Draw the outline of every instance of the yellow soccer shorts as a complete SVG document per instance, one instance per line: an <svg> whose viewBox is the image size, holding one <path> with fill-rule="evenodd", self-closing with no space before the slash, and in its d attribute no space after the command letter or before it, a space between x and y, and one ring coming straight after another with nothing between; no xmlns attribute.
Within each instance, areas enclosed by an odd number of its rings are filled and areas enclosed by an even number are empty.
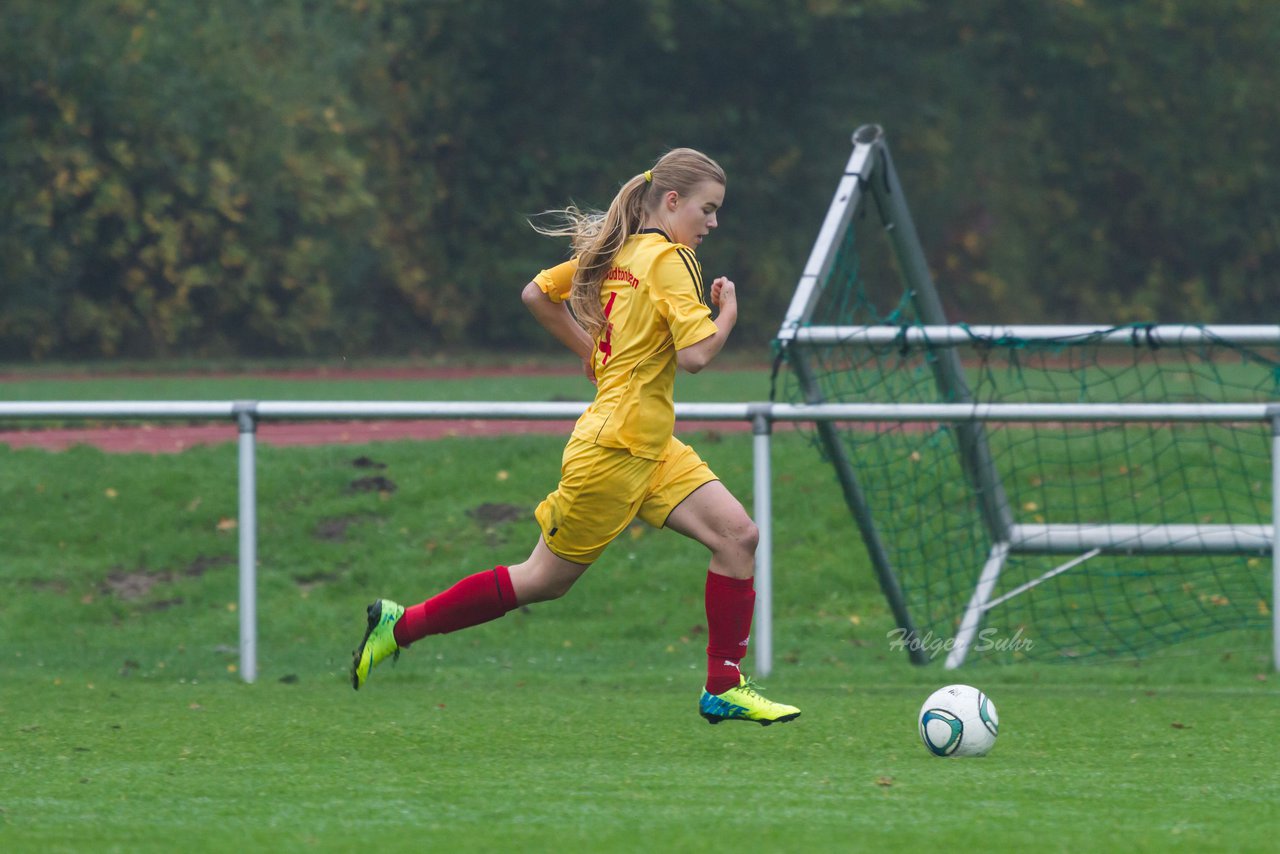
<svg viewBox="0 0 1280 854"><path fill-rule="evenodd" d="M697 488L718 478L692 448L672 437L667 445L664 461L655 461L635 457L625 450L600 446L572 437L564 450L560 484L537 508L535 514L545 541L553 553L574 563L589 564L598 559L610 542L625 530L637 516L654 527L661 528L672 511Z"/></svg>

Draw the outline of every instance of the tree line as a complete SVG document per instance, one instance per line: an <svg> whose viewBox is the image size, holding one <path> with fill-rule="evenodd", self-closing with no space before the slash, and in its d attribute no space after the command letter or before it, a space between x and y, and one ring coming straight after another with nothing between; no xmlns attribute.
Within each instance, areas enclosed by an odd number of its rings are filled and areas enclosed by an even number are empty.
<svg viewBox="0 0 1280 854"><path fill-rule="evenodd" d="M1280 249L1279 101L1272 93L1274 56L1280 53L1280 5L1264 0L972 0L961 5L909 0L699 0L234 0L210 5L169 0L10 0L0 24L0 359L118 357L399 354L460 349L517 350L547 345L517 297L522 285L568 250L534 234L527 219L570 202L603 208L620 185L671 146L701 147L725 165L730 184L719 230L699 251L705 271L735 278L743 310L737 346L762 348L776 329L848 155L850 134L862 123L882 124L950 317L969 322L1257 322L1269 316Z"/></svg>

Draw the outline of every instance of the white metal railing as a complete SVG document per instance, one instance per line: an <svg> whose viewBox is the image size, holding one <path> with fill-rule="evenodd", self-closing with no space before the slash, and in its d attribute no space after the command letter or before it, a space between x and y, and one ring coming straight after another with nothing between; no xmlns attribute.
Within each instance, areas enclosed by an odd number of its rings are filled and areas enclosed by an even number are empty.
<svg viewBox="0 0 1280 854"><path fill-rule="evenodd" d="M760 531L756 560L755 668L762 677L771 673L773 660L772 583L771 433L774 422L954 422L977 421L1018 422L1050 421L1073 422L1270 422L1272 430L1272 525L1248 527L1252 548L1269 544L1273 565L1273 662L1280 669L1280 531L1280 463L1280 404L827 404L805 405L758 402L713 404L699 403L676 404L677 421L749 421L753 427L754 517ZM584 411L585 403L330 401L113 401L0 402L0 419L234 419L239 431L238 460L240 671L243 681L253 683L257 674L256 575L256 428L259 421L325 418L366 419L415 419L574 420Z"/></svg>
<svg viewBox="0 0 1280 854"><path fill-rule="evenodd" d="M1094 338L1098 344L1110 346L1132 346L1136 344L1168 346L1192 346L1224 341L1240 345L1280 345L1280 325L1221 325L1163 324L1116 326L1092 325L949 325L804 326L795 330L791 335L797 343L811 345L900 345L961 346L994 340L1007 339L1050 344L1056 341L1065 344L1077 343L1084 338Z"/></svg>

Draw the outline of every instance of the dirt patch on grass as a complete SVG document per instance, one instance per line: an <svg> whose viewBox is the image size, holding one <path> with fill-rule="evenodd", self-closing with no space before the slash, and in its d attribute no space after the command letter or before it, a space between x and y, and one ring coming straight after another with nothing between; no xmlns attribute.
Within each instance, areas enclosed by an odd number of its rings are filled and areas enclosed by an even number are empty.
<svg viewBox="0 0 1280 854"><path fill-rule="evenodd" d="M360 513L322 519L316 525L312 535L317 539L326 542L345 542L350 527L377 518L374 514L364 513Z"/></svg>
<svg viewBox="0 0 1280 854"><path fill-rule="evenodd" d="M529 514L528 509L520 505L505 503L485 503L467 511L468 515L484 526L489 527L526 518Z"/></svg>
<svg viewBox="0 0 1280 854"><path fill-rule="evenodd" d="M512 522L531 518L532 514L528 508L518 505L506 503L484 503L467 511L467 515L477 522L484 530L487 547L495 548L504 544L506 539L504 531L507 525Z"/></svg>
<svg viewBox="0 0 1280 854"><path fill-rule="evenodd" d="M351 481L347 488L347 493L352 494L373 492L382 493L394 493L399 488L395 482L384 476L379 475L359 478Z"/></svg>
<svg viewBox="0 0 1280 854"><path fill-rule="evenodd" d="M210 571L228 566L236 565L237 561L234 556L206 556L200 555L183 568L156 570L141 568L127 570L120 567L113 568L99 587L100 593L125 601L136 601L146 598L155 588L186 578L198 578ZM181 603L181 598L151 603L151 607L167 607Z"/></svg>

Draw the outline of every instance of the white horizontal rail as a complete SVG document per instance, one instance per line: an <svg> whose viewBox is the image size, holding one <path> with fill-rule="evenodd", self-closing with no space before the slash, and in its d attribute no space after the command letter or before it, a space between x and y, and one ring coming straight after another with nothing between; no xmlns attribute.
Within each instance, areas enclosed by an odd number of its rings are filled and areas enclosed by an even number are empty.
<svg viewBox="0 0 1280 854"><path fill-rule="evenodd" d="M228 401L150 401L105 400L97 401L0 402L0 417L20 419L32 418L87 419L127 419L142 418L185 419L230 419L236 416L237 403Z"/></svg>
<svg viewBox="0 0 1280 854"><path fill-rule="evenodd" d="M1218 404L1028 403L885 404L865 403L803 405L761 402L755 403L691 403L675 405L676 418L683 421L732 420L749 421L761 416L772 422L850 421L863 422L945 422L968 421L1020 422L1061 421L1086 422L1106 421L1121 422L1225 422L1264 421L1280 413L1280 404L1258 403ZM0 418L17 419L231 419L246 414L259 420L403 418L423 419L576 420L588 404L576 402L230 401L210 402L93 401L51 401L47 402L0 402Z"/></svg>
<svg viewBox="0 0 1280 854"><path fill-rule="evenodd" d="M1134 327L1075 325L1022 325L814 326L799 328L791 336L796 343L814 345L856 344L861 345L918 344L927 343L937 346L950 346L985 343L1001 339L1015 339L1045 343L1073 343L1085 338L1096 337L1097 343L1113 346L1154 343L1163 346L1179 346L1203 344L1219 341L1244 345L1280 345L1280 325L1211 325L1165 324Z"/></svg>
<svg viewBox="0 0 1280 854"><path fill-rule="evenodd" d="M449 402L431 401L409 402L371 401L344 402L316 401L261 401L254 406L254 414L261 419L370 418L537 420L576 420L588 406L585 402ZM675 405L676 417L682 420L753 420L758 411L767 415L770 403L693 403Z"/></svg>
<svg viewBox="0 0 1280 854"><path fill-rule="evenodd" d="M1273 407L1280 411L1280 405L1263 403L1227 404L1131 404L1109 403L1065 404L1027 403L884 404L858 403L854 404L817 404L809 405L773 404L766 414L775 421L946 422L966 421L1027 422L1059 421L1092 422L1213 421L1217 422L1266 421Z"/></svg>
<svg viewBox="0 0 1280 854"><path fill-rule="evenodd" d="M676 419L689 421L712 420L752 420L757 413L774 422L851 421L873 422L1008 421L1025 422L1046 421L1220 421L1266 421L1269 403L1235 404L1045 404L1023 403L983 404L822 404L806 405L762 403L675 404ZM586 403L452 402L386 402L262 401L253 406L255 416L262 419L329 418L375 418L573 420L586 409Z"/></svg>
<svg viewBox="0 0 1280 854"><path fill-rule="evenodd" d="M450 419L541 420L574 420L582 414L588 404L573 402L454 402L424 401L419 402L363 401L330 402L326 401L262 401L255 406L255 414L262 419L273 420L328 418Z"/></svg>
<svg viewBox="0 0 1280 854"><path fill-rule="evenodd" d="M1149 524L1116 523L1112 524L1022 524L1010 526L1009 545L1012 551L1022 553L1066 553L1100 549L1106 552L1150 552L1199 554L1255 552L1262 554L1270 552L1275 535L1272 526L1253 524L1231 525L1219 524Z"/></svg>

